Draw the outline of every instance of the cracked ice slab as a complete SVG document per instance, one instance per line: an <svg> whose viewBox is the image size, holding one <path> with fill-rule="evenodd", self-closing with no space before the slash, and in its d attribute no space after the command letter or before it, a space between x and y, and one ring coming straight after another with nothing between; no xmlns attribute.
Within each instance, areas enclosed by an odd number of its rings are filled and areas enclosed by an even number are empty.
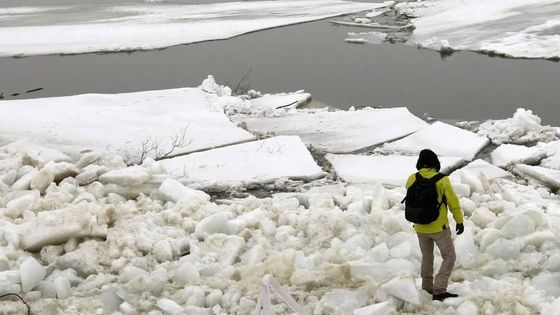
<svg viewBox="0 0 560 315"><path fill-rule="evenodd" d="M510 1L494 0L439 0L405 3L399 4L399 9L406 14L419 17L413 21L415 28L411 41L422 46L438 50L444 49L486 51L513 57L528 58L556 58L560 56L560 3L556 0L514 0Z"/></svg>
<svg viewBox="0 0 560 315"><path fill-rule="evenodd" d="M195 153L170 159L162 160L161 163L168 173L185 179L189 181L210 185L219 185L234 186L240 184L264 183L283 178L300 179L316 179L324 176L322 169L317 165L301 140L296 136L280 136L262 140L224 147L208 151Z"/></svg>
<svg viewBox="0 0 560 315"><path fill-rule="evenodd" d="M252 134L234 125L222 111L213 110L207 99L207 94L198 88L180 88L176 89L118 94L88 94L72 96L21 100L7 100L0 102L0 135L13 141L20 138L30 138L37 142L71 153L87 150L110 151L120 153L127 153L131 156L138 154L145 142L158 143L160 152L169 151L173 139L185 132L185 142L172 153L180 153L194 150L231 144L254 139Z"/></svg>
<svg viewBox="0 0 560 315"><path fill-rule="evenodd" d="M432 150L440 156L461 157L468 161L472 160L479 151L489 143L489 139L475 134L469 131L441 122L436 122L427 127L402 139L383 145L380 150L386 152L394 152L410 154L417 154L422 150L427 148Z"/></svg>
<svg viewBox="0 0 560 315"><path fill-rule="evenodd" d="M539 166L534 166L523 164L516 164L514 167L514 171L522 176L532 178L542 183L555 190L560 190L560 170L549 169Z"/></svg>
<svg viewBox="0 0 560 315"><path fill-rule="evenodd" d="M235 2L191 5L187 4L153 3L111 6L71 5L39 14L44 8L28 8L26 14L14 16L8 22L0 23L0 56L14 56L47 54L122 51L163 48L175 45L228 38L242 34L269 28L311 21L361 11L374 9L385 5L333 0L309 0L307 1L267 1Z"/></svg>
<svg viewBox="0 0 560 315"><path fill-rule="evenodd" d="M497 166L502 167L506 167L513 164L522 163L533 163L540 160L546 156L546 150L545 146L541 144L533 147L528 147L523 145L509 144L502 144L495 149L490 155L491 159L491 163Z"/></svg>
<svg viewBox="0 0 560 315"><path fill-rule="evenodd" d="M351 155L345 154L341 155L333 154L327 154L325 158L332 164L337 175L345 181L352 183L366 183L379 182L386 185L399 186L403 186L409 175L417 171L415 167L418 158L415 156L389 155ZM448 173L461 165L465 161L461 158L457 157L440 157L441 167L441 172Z"/></svg>
<svg viewBox="0 0 560 315"><path fill-rule="evenodd" d="M490 182L498 178L514 177L512 176L514 175L506 171L481 159L477 159L451 174L450 179L454 182L469 185L471 191L479 192L483 192L486 181Z"/></svg>
<svg viewBox="0 0 560 315"><path fill-rule="evenodd" d="M481 159L478 159L474 161L461 168L460 171L464 172L468 172L476 176L481 176L478 174L483 174L489 180L493 180L497 178L509 177L513 175L508 172Z"/></svg>
<svg viewBox="0 0 560 315"><path fill-rule="evenodd" d="M298 135L307 144L331 153L347 153L362 149L405 136L427 126L427 123L410 113L407 108L374 109L370 108L354 111L340 111L330 112L326 111L308 112L298 112L280 117L267 118L257 117L238 117L234 119L246 122L249 130L263 133L270 132L280 135Z"/></svg>

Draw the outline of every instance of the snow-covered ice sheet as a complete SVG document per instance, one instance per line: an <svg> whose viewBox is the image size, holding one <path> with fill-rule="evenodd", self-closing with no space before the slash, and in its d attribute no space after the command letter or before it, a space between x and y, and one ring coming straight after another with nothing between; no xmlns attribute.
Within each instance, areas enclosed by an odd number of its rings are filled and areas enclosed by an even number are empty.
<svg viewBox="0 0 560 315"><path fill-rule="evenodd" d="M255 141L177 157L160 161L169 174L191 181L201 183L223 185L233 185L269 182L283 178L306 179L316 179L325 175L315 162L305 146L297 136L280 136L263 140Z"/></svg>
<svg viewBox="0 0 560 315"><path fill-rule="evenodd" d="M126 154L134 158L141 151L143 142L148 146L157 145L161 153L170 150L173 140L184 137L184 141L173 153L177 153L247 141L255 138L248 132L235 126L222 111L213 110L207 99L207 94L198 88L182 88L177 89L118 94L89 94L72 96L22 100L10 100L0 102L0 132L3 138L13 139L22 138L29 138L36 142L72 153L83 150L111 151Z"/></svg>
<svg viewBox="0 0 560 315"><path fill-rule="evenodd" d="M503 144L498 146L495 150L491 152L490 157L491 163L497 166L502 167L506 167L512 164L525 163L530 163L535 162L545 157L546 153L545 149L543 145L529 147L521 145L509 144Z"/></svg>
<svg viewBox="0 0 560 315"><path fill-rule="evenodd" d="M347 155L327 154L326 158L332 164L337 175L345 181L352 183L370 183L379 182L383 184L394 186L403 186L409 175L417 171L415 167L418 157L414 156L390 155ZM448 173L461 165L465 161L461 158L457 157L440 157L441 167L441 172Z"/></svg>
<svg viewBox="0 0 560 315"><path fill-rule="evenodd" d="M340 111L330 112L322 110L314 112L298 112L279 117L268 118L238 117L234 118L235 121L241 121L246 122L248 130L264 133L272 132L278 135L299 135L306 144L333 153L347 153L362 149L405 136L429 125L419 118L411 114L408 109L404 108L373 109L369 108L353 111Z"/></svg>
<svg viewBox="0 0 560 315"><path fill-rule="evenodd" d="M479 159L473 161L460 169L464 172L469 172L477 176L483 173L487 180L492 180L498 178L507 177L512 175L512 174L483 160Z"/></svg>
<svg viewBox="0 0 560 315"><path fill-rule="evenodd" d="M494 0L435 0L418 2L402 3L398 5L400 10L413 16L419 16L413 22L416 28L410 40L414 43L426 47L439 50L446 49L484 51L513 57L530 58L560 58L560 2L556 0L516 0L512 1Z"/></svg>
<svg viewBox="0 0 560 315"><path fill-rule="evenodd" d="M430 149L440 156L462 157L464 159L469 161L473 159L477 153L489 143L489 140L485 137L480 136L466 130L439 121L402 139L386 144L379 148L380 151L389 152L397 152L409 154L417 154L424 149Z"/></svg>
<svg viewBox="0 0 560 315"><path fill-rule="evenodd" d="M10 24L0 24L0 56L13 56L45 54L98 52L105 51L127 51L141 49L153 49L210 40L223 39L258 30L320 19L355 12L373 9L384 5L380 4L332 0L268 1L234 2L192 5L169 3L153 3L110 6L87 6L78 4L43 13L44 7L31 7L26 9L27 14L19 20L15 18L10 20ZM13 14L15 9L0 11L6 14ZM36 10L36 15L30 14Z"/></svg>

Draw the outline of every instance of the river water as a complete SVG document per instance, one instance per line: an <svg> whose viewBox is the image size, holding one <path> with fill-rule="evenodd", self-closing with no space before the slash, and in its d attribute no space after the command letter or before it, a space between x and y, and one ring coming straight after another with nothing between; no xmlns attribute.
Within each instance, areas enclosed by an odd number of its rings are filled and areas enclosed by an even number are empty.
<svg viewBox="0 0 560 315"><path fill-rule="evenodd" d="M406 106L415 114L455 120L479 120L509 118L518 107L530 108L543 119L543 123L560 126L560 88L560 64L550 61L494 58L471 52L459 52L444 58L439 53L401 44L351 44L344 42L347 33L368 30L331 25L328 21L335 18L256 32L229 39L177 46L161 50L125 53L36 56L21 58L0 58L0 90L6 99L14 99L70 95L84 93L113 93L161 89L199 85L208 74L213 74L219 83L234 86L247 74L242 84L263 92L287 92L303 89L312 94L314 100L342 110L351 106L379 106L383 107ZM14 94L42 87L40 91L10 96ZM66 0L56 0L57 4L71 3ZM103 0L102 3L113 3L118 0ZM27 0L28 5L38 4L33 0ZM194 0L182 0L186 3L201 2Z"/></svg>

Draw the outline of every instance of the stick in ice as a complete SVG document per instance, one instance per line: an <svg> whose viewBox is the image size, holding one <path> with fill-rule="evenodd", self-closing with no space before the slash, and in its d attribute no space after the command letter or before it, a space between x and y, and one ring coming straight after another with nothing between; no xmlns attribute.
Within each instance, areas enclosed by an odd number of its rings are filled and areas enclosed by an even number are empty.
<svg viewBox="0 0 560 315"><path fill-rule="evenodd" d="M265 315L272 315L272 312L270 302L270 289L272 289L296 314L300 315L304 315L306 314L304 310L291 296L271 275L267 274L262 279L261 292L260 292L256 307L256 314L259 315L262 309Z"/></svg>

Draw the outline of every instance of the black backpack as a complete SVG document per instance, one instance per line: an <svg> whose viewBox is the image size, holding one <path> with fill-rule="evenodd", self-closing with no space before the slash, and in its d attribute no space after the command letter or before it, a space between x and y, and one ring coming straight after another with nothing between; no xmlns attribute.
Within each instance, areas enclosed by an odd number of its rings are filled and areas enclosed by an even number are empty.
<svg viewBox="0 0 560 315"><path fill-rule="evenodd" d="M401 203L405 203L405 218L411 222L421 224L427 224L434 221L438 218L440 205L445 202L445 195L443 198L442 203L438 202L438 197L436 189L436 182L446 176L440 173L439 173L429 179L424 178L418 173L416 173L416 180L407 190L407 194Z"/></svg>

